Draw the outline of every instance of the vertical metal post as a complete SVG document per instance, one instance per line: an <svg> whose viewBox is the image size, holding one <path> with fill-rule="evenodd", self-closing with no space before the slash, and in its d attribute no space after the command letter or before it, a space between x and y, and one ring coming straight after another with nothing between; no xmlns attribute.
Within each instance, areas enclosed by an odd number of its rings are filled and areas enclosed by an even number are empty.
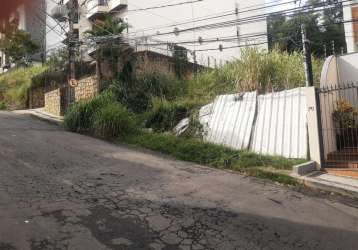
<svg viewBox="0 0 358 250"><path fill-rule="evenodd" d="M239 21L240 17L239 12L239 6L238 2L235 2L235 8L236 20L237 38L238 46L240 46L240 26Z"/></svg>
<svg viewBox="0 0 358 250"><path fill-rule="evenodd" d="M69 21L69 30L67 38L68 40L69 63L69 73L68 80L69 82L76 79L75 65L76 55L76 44L74 30L74 24L76 16L78 9L78 2L77 0L73 0L70 2ZM74 100L74 90L72 86L68 83L67 88L67 108Z"/></svg>
<svg viewBox="0 0 358 250"><path fill-rule="evenodd" d="M301 23L302 44L303 45L304 59L304 64L306 80L306 86L313 86L313 79L312 62L309 39L307 39L305 25Z"/></svg>
<svg viewBox="0 0 358 250"><path fill-rule="evenodd" d="M335 55L335 41L333 40L331 41L332 51L332 55Z"/></svg>

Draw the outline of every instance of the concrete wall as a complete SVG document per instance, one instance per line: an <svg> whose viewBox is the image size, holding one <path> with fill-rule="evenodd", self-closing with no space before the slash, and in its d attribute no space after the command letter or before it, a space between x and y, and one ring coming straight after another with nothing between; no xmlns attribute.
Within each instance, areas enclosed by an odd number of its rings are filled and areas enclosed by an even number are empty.
<svg viewBox="0 0 358 250"><path fill-rule="evenodd" d="M328 87L338 85L343 85L349 83L358 83L358 53L351 53L341 56L331 56L327 58L324 64L321 74L320 87Z"/></svg>
<svg viewBox="0 0 358 250"><path fill-rule="evenodd" d="M354 38L355 35L354 30L354 24L355 23L351 22L352 18L352 8L358 8L358 1L356 0L351 2L357 2L357 5L353 6L349 6L351 5L347 3L343 4L346 5L343 9L344 18L345 24L344 22L345 36L346 34L347 51L348 53L357 52L358 52L358 45Z"/></svg>

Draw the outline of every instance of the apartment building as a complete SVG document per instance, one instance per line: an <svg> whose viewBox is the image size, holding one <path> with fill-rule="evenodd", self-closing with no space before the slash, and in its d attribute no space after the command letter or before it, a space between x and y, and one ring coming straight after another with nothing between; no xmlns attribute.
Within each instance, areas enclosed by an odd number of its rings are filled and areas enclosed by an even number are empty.
<svg viewBox="0 0 358 250"><path fill-rule="evenodd" d="M95 20L100 18L105 13L111 13L121 18L129 24L126 34L129 43L139 51L148 50L163 54L170 55L171 51L168 45L175 43L188 49L189 60L205 65L211 65L224 63L240 56L240 48L244 46L253 46L263 49L267 49L267 29L266 18L257 19L257 16L265 14L265 0L254 0L250 1L236 0L227 0L223 1L211 0L183 1L179 0L166 3L161 0L144 1L140 0L79 0L79 19L75 27L80 39L84 39L84 32L92 27ZM63 5L69 4L70 0L62 0Z"/></svg>
<svg viewBox="0 0 358 250"><path fill-rule="evenodd" d="M347 52L349 53L358 52L358 0L354 0L356 1L352 1L352 4L345 4L344 11L343 9L344 14L344 18L345 24L344 23L345 32L347 47Z"/></svg>
<svg viewBox="0 0 358 250"><path fill-rule="evenodd" d="M30 33L32 38L40 47L39 52L30 58L34 61L40 62L43 60L44 52L46 49L46 14L44 10L46 9L46 0L34 0L30 1L27 1L23 4L15 7L6 17L2 17L0 21L0 36L4 36L4 33L9 23L16 24L20 30L24 30ZM11 66L8 59L4 53L0 50L0 73L4 72Z"/></svg>

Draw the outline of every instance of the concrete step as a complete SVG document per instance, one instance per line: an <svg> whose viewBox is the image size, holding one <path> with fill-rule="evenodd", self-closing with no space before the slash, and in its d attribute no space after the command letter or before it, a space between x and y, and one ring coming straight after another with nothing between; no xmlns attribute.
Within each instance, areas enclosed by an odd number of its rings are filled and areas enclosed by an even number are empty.
<svg viewBox="0 0 358 250"><path fill-rule="evenodd" d="M347 177L356 178L358 179L358 168L323 168L322 171L331 175Z"/></svg>
<svg viewBox="0 0 358 250"><path fill-rule="evenodd" d="M329 160L324 163L325 168L347 168L358 169L358 161L354 161L340 160Z"/></svg>

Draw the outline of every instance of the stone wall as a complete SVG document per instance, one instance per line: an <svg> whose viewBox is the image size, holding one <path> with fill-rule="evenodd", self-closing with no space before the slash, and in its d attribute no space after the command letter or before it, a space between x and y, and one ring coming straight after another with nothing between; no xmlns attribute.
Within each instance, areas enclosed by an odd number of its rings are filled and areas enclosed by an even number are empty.
<svg viewBox="0 0 358 250"><path fill-rule="evenodd" d="M75 94L75 101L77 102L81 100L84 100L92 98L98 94L99 94L100 90L100 88L96 77L91 77L93 76L89 77L79 80L78 85L74 90Z"/></svg>
<svg viewBox="0 0 358 250"><path fill-rule="evenodd" d="M58 88L56 89L45 93L45 109L44 107L45 112L60 116L63 115L63 107L62 103L63 97L65 93L62 88Z"/></svg>
<svg viewBox="0 0 358 250"><path fill-rule="evenodd" d="M29 96L28 101L29 99L29 103L28 105L30 109L45 107L45 89L42 87L37 87L39 88L30 89L29 92Z"/></svg>
<svg viewBox="0 0 358 250"><path fill-rule="evenodd" d="M54 89L46 91L47 92L43 94L44 98L44 107L45 112L61 116L65 113L66 103L68 98L67 91L67 87L62 87L60 88ZM73 92L74 96L72 98L77 102L83 100L90 99L97 95L100 91L100 87L96 77L88 77L79 80L77 88L75 87ZM40 89L38 92L40 93Z"/></svg>

